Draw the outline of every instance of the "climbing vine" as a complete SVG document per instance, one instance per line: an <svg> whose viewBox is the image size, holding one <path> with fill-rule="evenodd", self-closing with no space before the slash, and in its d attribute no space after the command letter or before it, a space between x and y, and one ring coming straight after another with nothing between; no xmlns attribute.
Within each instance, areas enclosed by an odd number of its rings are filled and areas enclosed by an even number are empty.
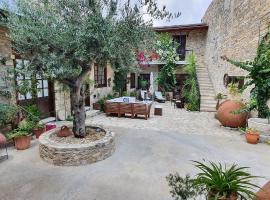
<svg viewBox="0 0 270 200"><path fill-rule="evenodd" d="M270 98L270 30L263 38L257 50L257 55L253 61L241 62L230 59L225 56L221 58L232 64L245 70L249 73L246 78L250 79L245 83L244 88L245 90L249 86L253 86L251 93L251 103L249 103L249 110L258 109L258 114L260 118L267 118L269 115L269 107L267 106L267 102Z"/></svg>

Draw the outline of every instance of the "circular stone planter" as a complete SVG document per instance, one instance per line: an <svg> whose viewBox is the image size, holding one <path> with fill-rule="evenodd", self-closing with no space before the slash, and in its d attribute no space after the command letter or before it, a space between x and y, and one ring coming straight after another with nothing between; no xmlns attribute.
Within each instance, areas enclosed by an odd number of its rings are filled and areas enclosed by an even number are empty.
<svg viewBox="0 0 270 200"><path fill-rule="evenodd" d="M269 136L270 134L270 124L268 123L268 119L258 118L252 118L248 119L248 126L249 128L253 128L257 129L260 133L260 134Z"/></svg>
<svg viewBox="0 0 270 200"><path fill-rule="evenodd" d="M108 130L100 128L102 131L105 131L105 136L101 139L96 141L80 144L72 144L55 142L55 141L51 139L51 136L61 130L58 128L52 130L41 135L39 139L39 147L40 157L47 162L54 165L61 166L76 166L89 164L97 162L105 159L112 155L115 149L115 134ZM95 126L87 126L93 128L99 128Z"/></svg>

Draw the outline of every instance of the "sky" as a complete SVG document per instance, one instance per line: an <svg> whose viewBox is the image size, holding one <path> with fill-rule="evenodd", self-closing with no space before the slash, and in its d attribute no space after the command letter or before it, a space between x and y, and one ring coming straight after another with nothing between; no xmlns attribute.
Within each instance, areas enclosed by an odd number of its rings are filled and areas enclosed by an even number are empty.
<svg viewBox="0 0 270 200"><path fill-rule="evenodd" d="M160 5L166 5L167 9L171 12L181 12L181 16L178 18L174 19L169 22L164 21L156 21L154 22L154 26L161 26L174 25L187 24L200 23L202 18L208 7L212 1L213 0L157 0Z"/></svg>
<svg viewBox="0 0 270 200"><path fill-rule="evenodd" d="M212 0L157 0L157 1L161 8L163 5L167 5L166 6L169 11L174 13L181 12L181 16L168 22L166 20L160 21L154 21L154 26L163 26L174 25L187 24L200 23L203 16L205 12L210 4ZM0 0L0 4L4 2L11 2L14 0ZM123 1L125 0L121 0L119 1Z"/></svg>

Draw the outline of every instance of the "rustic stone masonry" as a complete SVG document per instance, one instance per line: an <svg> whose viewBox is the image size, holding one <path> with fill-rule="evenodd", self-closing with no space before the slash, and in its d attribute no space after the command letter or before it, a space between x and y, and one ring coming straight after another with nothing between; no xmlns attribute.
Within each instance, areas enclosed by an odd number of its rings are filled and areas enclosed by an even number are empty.
<svg viewBox="0 0 270 200"><path fill-rule="evenodd" d="M74 144L56 143L51 140L50 137L52 134L56 134L61 128L53 129L53 130L41 135L39 139L39 147L40 157L47 162L54 165L61 166L76 166L89 164L97 162L105 159L111 156L115 150L115 134L109 130L105 130L106 134L102 139L92 142L84 144Z"/></svg>
<svg viewBox="0 0 270 200"><path fill-rule="evenodd" d="M237 60L253 60L256 54L256 51L260 40L267 31L270 24L270 0L213 0L201 22L207 23L209 27L206 41L205 56L205 65L208 69L216 93L222 92L226 92L223 82L224 73L233 76L241 76L246 75L245 71L235 67L222 60L220 57L224 55ZM244 97L248 98L250 92L246 91Z"/></svg>

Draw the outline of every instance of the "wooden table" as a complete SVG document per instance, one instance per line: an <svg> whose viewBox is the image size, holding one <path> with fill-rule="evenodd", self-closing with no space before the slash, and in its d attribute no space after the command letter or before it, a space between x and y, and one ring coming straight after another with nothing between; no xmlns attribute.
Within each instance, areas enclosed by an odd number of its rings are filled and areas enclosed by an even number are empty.
<svg viewBox="0 0 270 200"><path fill-rule="evenodd" d="M162 110L162 106L158 105L156 105L154 109L154 115L157 115L162 116L163 113L162 112L163 108Z"/></svg>

